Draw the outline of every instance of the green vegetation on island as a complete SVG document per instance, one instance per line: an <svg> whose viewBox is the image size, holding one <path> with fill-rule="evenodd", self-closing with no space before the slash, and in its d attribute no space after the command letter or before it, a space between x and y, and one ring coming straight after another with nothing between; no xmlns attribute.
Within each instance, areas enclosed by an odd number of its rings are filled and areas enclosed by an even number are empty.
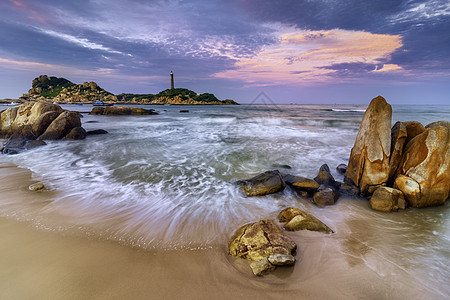
<svg viewBox="0 0 450 300"><path fill-rule="evenodd" d="M217 105L239 105L234 101L229 99L225 100L219 100L214 94L208 93L201 94L187 89L181 88L167 89L156 94L128 94L124 93L116 95L104 90L94 82L85 82L82 84L76 84L64 78L50 77L46 75L41 75L32 81L32 87L29 92L21 97L22 100L48 100L59 103L92 103L98 101L105 103L140 104L155 104L196 105L202 104Z"/></svg>

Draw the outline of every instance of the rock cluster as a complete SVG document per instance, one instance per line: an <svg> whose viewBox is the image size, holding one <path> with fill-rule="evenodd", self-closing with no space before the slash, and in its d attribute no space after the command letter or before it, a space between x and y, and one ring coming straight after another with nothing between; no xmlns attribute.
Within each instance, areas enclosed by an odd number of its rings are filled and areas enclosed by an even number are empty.
<svg viewBox="0 0 450 300"><path fill-rule="evenodd" d="M383 189L379 193L373 194L381 187L391 187L400 190L408 205L415 207L424 207L444 204L450 193L450 123L446 121L438 121L425 126L416 121L404 122L397 122L391 129L392 107L380 96L372 100L365 113L354 145L352 149L345 177L346 184L359 187L362 196L368 196L374 194L375 199L371 202L372 208L384 211L390 206L392 211L398 209L397 204L379 206L379 199L380 195L390 198L394 197L400 199L397 192Z"/></svg>
<svg viewBox="0 0 450 300"><path fill-rule="evenodd" d="M42 101L37 102L30 102L2 111L0 115L0 138L8 139L3 146L3 153L13 154L23 149L27 149L41 145L45 145L44 140L57 140L61 139L70 140L77 140L86 138L86 133L82 127L80 117L77 112L65 111L58 105Z"/></svg>
<svg viewBox="0 0 450 300"><path fill-rule="evenodd" d="M255 275L260 276L272 271L278 266L286 266L293 265L296 261L295 257L297 246L295 242L272 220L267 219L244 225L235 232L229 241L228 246L228 254L234 256L246 259L251 261L250 266ZM313 216L299 209L290 207L280 212L278 216L279 222L286 222L284 228L289 231L306 230L330 233L334 232L329 227Z"/></svg>

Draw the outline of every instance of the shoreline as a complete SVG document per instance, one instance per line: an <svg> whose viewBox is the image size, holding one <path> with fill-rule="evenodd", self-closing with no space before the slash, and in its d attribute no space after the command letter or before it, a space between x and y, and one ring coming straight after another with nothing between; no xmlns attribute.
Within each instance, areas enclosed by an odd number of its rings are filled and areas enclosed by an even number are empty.
<svg viewBox="0 0 450 300"><path fill-rule="evenodd" d="M390 254L374 251L364 240L368 229L362 219L335 220L336 234L332 235L305 231L289 233L298 246L296 266L277 269L274 273L261 277L253 277L247 261L228 256L226 252L227 241L223 241L223 245L213 245L207 250L144 250L123 245L91 236L42 227L37 230L33 218L26 220L17 220L17 215L5 216L2 208L0 219L0 236L2 280L0 286L3 296L10 299L53 298L76 299L122 299L126 298L141 299L178 299L182 296L186 299L228 299L232 297L287 299L285 298L357 299L364 295L369 299L441 298L424 279L427 274L412 273L400 265L385 260ZM31 192L27 185L36 182L31 171L9 164L0 164L1 194L10 199L31 202L37 205L45 205L44 201L52 201L52 194ZM356 199L342 199L340 205L355 203ZM357 201L355 205L366 205Z"/></svg>

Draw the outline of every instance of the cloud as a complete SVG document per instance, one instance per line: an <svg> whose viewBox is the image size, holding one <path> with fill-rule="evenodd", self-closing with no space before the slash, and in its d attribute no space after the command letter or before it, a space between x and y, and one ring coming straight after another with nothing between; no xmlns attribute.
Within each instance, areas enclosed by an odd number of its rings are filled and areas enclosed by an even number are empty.
<svg viewBox="0 0 450 300"><path fill-rule="evenodd" d="M380 69L377 65L376 67L372 72L380 73L381 72L390 72L403 70L404 69L400 66L396 64L385 64L380 67Z"/></svg>
<svg viewBox="0 0 450 300"><path fill-rule="evenodd" d="M76 44L85 48L96 50L100 50L108 52L114 54L120 54L125 55L124 53L119 51L113 50L100 44L95 43L90 41L87 39L83 38L79 38L68 34L57 32L52 30L44 29L37 29L44 33L51 36L59 38L72 43Z"/></svg>
<svg viewBox="0 0 450 300"><path fill-rule="evenodd" d="M23 2L16 0L8 0L14 5L12 6L16 9L21 10L26 12L28 16L28 19L36 21L39 23L43 24L47 24L47 21L43 14L36 10L31 8L29 5Z"/></svg>
<svg viewBox="0 0 450 300"><path fill-rule="evenodd" d="M377 65L381 62L388 62L392 53L403 45L400 35L377 34L361 31L354 31L337 29L316 31L285 28L279 31L278 42L264 47L253 57L240 59L235 65L235 69L215 73L216 77L243 81L249 85L299 85L340 80L334 76L338 72L329 66L344 64L356 64L360 63ZM392 65L386 64L385 72L399 70L399 68L394 69Z"/></svg>

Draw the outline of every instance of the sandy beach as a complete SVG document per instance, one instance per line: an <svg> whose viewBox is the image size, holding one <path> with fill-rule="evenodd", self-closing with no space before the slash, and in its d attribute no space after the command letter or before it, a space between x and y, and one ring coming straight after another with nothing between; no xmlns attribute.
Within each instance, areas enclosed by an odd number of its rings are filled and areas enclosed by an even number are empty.
<svg viewBox="0 0 450 300"><path fill-rule="evenodd" d="M6 299L226 299L232 297L244 297L248 299L365 299L439 299L445 296L434 289L430 280L418 270L415 274L404 265L395 263L397 253L383 253L368 244L364 239L371 239L372 233L362 220L348 220L338 225L338 232L333 236L304 231L290 234L298 245L297 263L294 267L280 268L265 277L253 277L246 261L229 257L226 252L226 241L221 245L214 245L205 250L143 250L74 231L50 229L32 219L28 220L2 215L0 219L0 234L1 298ZM28 185L35 182L29 170L3 164L0 168L0 175L2 202L17 198L23 201L30 201L43 206L50 201L54 191L40 193L29 191Z"/></svg>

